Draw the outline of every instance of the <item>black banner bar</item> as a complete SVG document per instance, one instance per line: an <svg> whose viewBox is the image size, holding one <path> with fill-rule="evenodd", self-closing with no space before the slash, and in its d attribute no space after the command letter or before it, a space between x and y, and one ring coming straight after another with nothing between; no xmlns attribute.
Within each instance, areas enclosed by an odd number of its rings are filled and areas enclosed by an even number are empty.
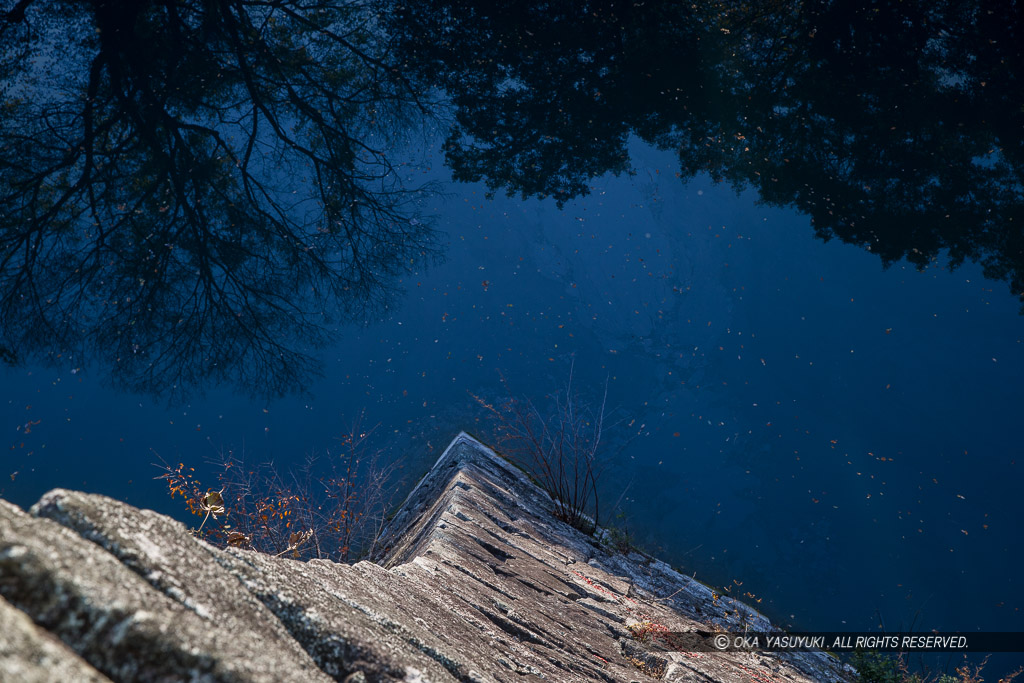
<svg viewBox="0 0 1024 683"><path fill-rule="evenodd" d="M683 632L662 630L658 628L646 629L642 623L629 627L638 641L680 652L790 652L822 650L836 652L866 651L900 653L927 652L1024 653L1024 632L972 632L908 633L848 632Z"/></svg>

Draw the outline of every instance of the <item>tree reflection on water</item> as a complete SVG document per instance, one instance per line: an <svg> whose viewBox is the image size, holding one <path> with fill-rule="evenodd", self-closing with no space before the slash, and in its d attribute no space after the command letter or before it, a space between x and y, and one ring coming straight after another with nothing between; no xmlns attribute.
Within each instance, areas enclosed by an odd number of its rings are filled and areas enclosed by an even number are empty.
<svg viewBox="0 0 1024 683"><path fill-rule="evenodd" d="M738 188L755 187L766 204L794 207L809 216L818 236L857 244L879 255L886 265L905 258L922 268L945 251L952 265L978 260L989 278L1007 280L1012 291L1024 298L1024 93L1020 71L1024 61L1024 24L1019 4L917 0L895 3L765 1L692 4L615 2L508 2L482 10L478 3L436 1L405 4L391 14L389 27L401 58L427 82L444 87L457 107L457 122L447 140L447 159L458 179L485 181L491 189L527 196L551 196L560 203L587 193L591 177L629 170L627 145L630 135L678 153L683 180L703 172Z"/></svg>
<svg viewBox="0 0 1024 683"><path fill-rule="evenodd" d="M444 152L456 179L486 182L492 190L566 201L586 194L594 176L630 171L628 144L631 136L678 153L683 181L699 173L758 191L763 202L805 212L820 238L836 237L877 253L886 265L905 258L922 267L945 253L952 266L971 259L1024 297L1023 176L1024 87L1020 84L1022 20L1015 3L720 2L709 4L599 2L452 2L309 4L291 0L185 0L173 3L84 0L17 0L0 17L0 360L94 358L109 365L116 385L173 396L226 380L266 395L301 389L318 367L311 350L329 340L331 323L365 320L395 300L397 277L438 256L435 234L417 207L425 189L404 185L391 152L406 129L422 117L454 112Z"/></svg>
<svg viewBox="0 0 1024 683"><path fill-rule="evenodd" d="M226 379L262 395L300 389L318 366L308 351L327 340L330 321L362 320L393 300L395 276L436 255L433 230L418 214L417 201L423 189L405 187L386 150L411 117L429 106L383 58L368 7L309 5L299 2L73 2L21 0L0 16L0 343L6 360L95 357L110 365L115 383L129 389L176 396Z"/></svg>

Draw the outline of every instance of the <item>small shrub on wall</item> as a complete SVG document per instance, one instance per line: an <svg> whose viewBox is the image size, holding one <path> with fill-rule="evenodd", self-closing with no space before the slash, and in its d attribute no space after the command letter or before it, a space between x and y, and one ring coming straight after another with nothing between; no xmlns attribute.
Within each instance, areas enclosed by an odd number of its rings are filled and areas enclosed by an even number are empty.
<svg viewBox="0 0 1024 683"><path fill-rule="evenodd" d="M345 562L371 552L384 520L384 513L395 491L398 463L384 465L380 452L368 449L367 442L374 430L361 431L358 420L348 433L339 438L340 448L321 457L309 456L300 469L284 472L270 462L253 465L231 451L220 452L214 462L216 488L204 488L192 468L183 463L159 465L172 498L181 497L190 513L202 518L194 533L217 546L246 548L277 556L285 555L298 559L319 558Z"/></svg>

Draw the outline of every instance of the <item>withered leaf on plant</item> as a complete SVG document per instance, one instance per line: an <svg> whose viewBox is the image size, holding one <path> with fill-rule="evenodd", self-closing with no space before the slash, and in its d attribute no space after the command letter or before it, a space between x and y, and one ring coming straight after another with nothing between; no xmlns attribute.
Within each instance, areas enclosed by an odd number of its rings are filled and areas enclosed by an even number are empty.
<svg viewBox="0 0 1024 683"><path fill-rule="evenodd" d="M226 537L226 542L228 546L244 548L252 546L252 537L238 531L230 531Z"/></svg>
<svg viewBox="0 0 1024 683"><path fill-rule="evenodd" d="M208 512L217 518L217 516L225 513L225 507L223 498L221 492L210 490L204 496L202 500L202 507L203 511Z"/></svg>

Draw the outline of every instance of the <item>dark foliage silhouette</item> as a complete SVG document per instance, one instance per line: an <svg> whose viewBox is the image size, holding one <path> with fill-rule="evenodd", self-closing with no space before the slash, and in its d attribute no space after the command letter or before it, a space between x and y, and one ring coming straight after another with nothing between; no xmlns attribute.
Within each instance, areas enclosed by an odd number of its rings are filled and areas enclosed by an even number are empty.
<svg viewBox="0 0 1024 683"><path fill-rule="evenodd" d="M308 351L325 341L331 323L362 320L393 300L395 276L436 255L432 231L417 213L418 189L405 187L387 154L392 139L425 104L380 47L371 6L358 4L197 0L175 2L23 0L0 7L0 342L5 358L96 356L112 366L115 383L134 390L180 395L208 383L232 381L263 395L298 389L317 366Z"/></svg>
<svg viewBox="0 0 1024 683"><path fill-rule="evenodd" d="M627 137L634 131L653 137L665 134L666 115L685 116L687 108L703 108L706 96L697 44L699 27L687 6L670 3L540 3L518 1L481 6L471 2L429 2L398 5L388 25L397 56L427 83L445 88L455 106L455 124L448 139L447 160L458 180L485 180L492 190L500 188L527 196L551 196L560 202L586 193L590 178L608 172L620 173L628 168Z"/></svg>
<svg viewBox="0 0 1024 683"><path fill-rule="evenodd" d="M659 147L678 151L683 180L702 172L740 188L755 187L765 203L793 207L807 214L820 238L835 237L877 253L886 266L902 258L923 267L945 252L953 267L967 260L980 261L988 278L1007 280L1013 293L1024 296L1024 15L1019 4L914 0L896 3L761 1L693 4L602 1L593 3L516 1L485 9L476 4L437 0L400 5L388 18L396 50L424 82L443 87L453 99L457 124L448 140L447 158L458 179L487 181L491 189L564 201L587 193L592 177L628 170L627 143L631 134Z"/></svg>

